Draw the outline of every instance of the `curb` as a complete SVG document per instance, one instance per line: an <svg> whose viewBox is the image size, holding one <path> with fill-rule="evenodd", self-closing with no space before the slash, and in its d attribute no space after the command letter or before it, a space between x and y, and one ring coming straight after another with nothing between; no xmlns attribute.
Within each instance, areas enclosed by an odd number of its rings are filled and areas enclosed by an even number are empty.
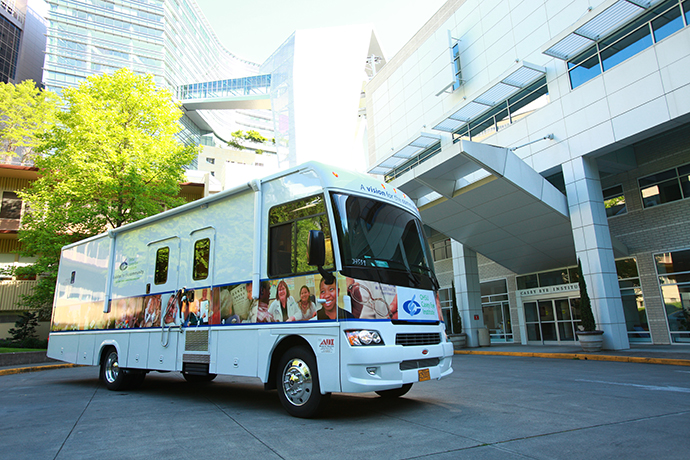
<svg viewBox="0 0 690 460"><path fill-rule="evenodd" d="M531 357L558 359L585 360L622 362L652 364L677 365L682 366L690 366L690 360L686 359L658 358L636 357L609 355L598 355L574 353L550 353L528 352L514 352L459 350L455 350L453 353L463 355L483 355L506 356Z"/></svg>
<svg viewBox="0 0 690 460"><path fill-rule="evenodd" d="M74 364L50 364L52 365L34 366L24 367L8 369L0 369L0 376L17 374L33 372L45 370L76 367L81 367L80 365Z"/></svg>

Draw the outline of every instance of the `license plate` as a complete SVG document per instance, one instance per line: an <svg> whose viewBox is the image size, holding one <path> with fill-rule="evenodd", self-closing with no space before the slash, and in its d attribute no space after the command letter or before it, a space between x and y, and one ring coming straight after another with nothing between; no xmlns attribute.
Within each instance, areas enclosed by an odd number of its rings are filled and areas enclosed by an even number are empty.
<svg viewBox="0 0 690 460"><path fill-rule="evenodd" d="M419 369L418 372L419 381L425 381L430 380L430 372L428 368L426 369Z"/></svg>

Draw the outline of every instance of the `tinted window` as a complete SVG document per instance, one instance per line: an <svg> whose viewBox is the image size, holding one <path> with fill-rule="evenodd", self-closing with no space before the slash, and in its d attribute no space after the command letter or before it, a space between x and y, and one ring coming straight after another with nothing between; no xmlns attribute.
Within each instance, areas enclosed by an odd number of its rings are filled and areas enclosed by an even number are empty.
<svg viewBox="0 0 690 460"><path fill-rule="evenodd" d="M206 238L196 241L194 248L194 254L193 277L194 280L202 280L207 278L209 273L210 249L210 238Z"/></svg>
<svg viewBox="0 0 690 460"><path fill-rule="evenodd" d="M164 247L158 249L156 253L156 258L154 278L154 284L158 285L167 283L169 259L169 254L170 252L169 247Z"/></svg>

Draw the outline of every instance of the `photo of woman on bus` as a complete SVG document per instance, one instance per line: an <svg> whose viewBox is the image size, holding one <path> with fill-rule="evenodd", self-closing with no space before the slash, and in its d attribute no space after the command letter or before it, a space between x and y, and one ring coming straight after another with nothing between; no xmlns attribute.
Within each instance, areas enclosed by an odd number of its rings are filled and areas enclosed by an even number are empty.
<svg viewBox="0 0 690 460"><path fill-rule="evenodd" d="M294 299L290 296L290 292L286 282L282 279L277 286L275 299L271 304L269 308L269 312L277 322L290 321L295 321L295 316L289 316L289 311L294 311L297 305Z"/></svg>
<svg viewBox="0 0 690 460"><path fill-rule="evenodd" d="M318 308L312 298L311 290L304 284L300 289L300 299L288 313L296 321L302 321L309 320L314 317L317 313Z"/></svg>

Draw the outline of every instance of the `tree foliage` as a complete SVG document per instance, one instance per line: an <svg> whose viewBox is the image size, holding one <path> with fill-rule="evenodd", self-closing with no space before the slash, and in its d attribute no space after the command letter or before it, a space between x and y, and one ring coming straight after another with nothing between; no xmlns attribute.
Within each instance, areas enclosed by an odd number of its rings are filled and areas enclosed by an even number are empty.
<svg viewBox="0 0 690 460"><path fill-rule="evenodd" d="M247 142L257 144L263 144L269 140L256 131L252 130L245 132L239 130L231 133L232 139L228 143L228 145L238 150L242 150L246 148L242 143ZM262 153L262 150L257 150L256 153Z"/></svg>
<svg viewBox="0 0 690 460"><path fill-rule="evenodd" d="M60 247L146 217L184 203L179 196L179 184L184 178L183 167L191 162L197 153L194 147L181 145L176 137L182 112L167 90L157 89L151 75L139 76L124 68L111 75L90 77L77 88L66 88L62 94L68 108L57 115L58 122L46 135L38 150L43 154L34 161L40 171L39 178L20 194L29 209L23 215L19 237L23 244L22 254L39 258L33 269L54 287ZM26 306L40 307L44 317L51 310L52 290L38 287L34 298L24 298Z"/></svg>
<svg viewBox="0 0 690 460"><path fill-rule="evenodd" d="M53 92L39 90L31 80L27 80L19 84L0 83L0 152L14 156L18 155L22 164L29 160L38 144L42 135L54 125L59 99Z"/></svg>

